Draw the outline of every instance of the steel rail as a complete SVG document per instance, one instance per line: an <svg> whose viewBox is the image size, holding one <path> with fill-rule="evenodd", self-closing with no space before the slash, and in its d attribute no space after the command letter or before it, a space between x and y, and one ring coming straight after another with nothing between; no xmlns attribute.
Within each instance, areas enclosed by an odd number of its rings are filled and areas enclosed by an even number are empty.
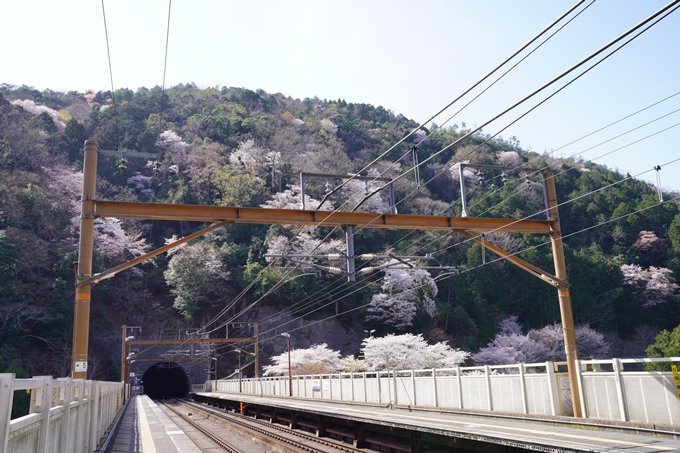
<svg viewBox="0 0 680 453"><path fill-rule="evenodd" d="M273 438L281 442L309 451L311 447L308 442L315 443L349 453L366 453L366 449L361 449L355 448L345 443L336 442L324 437L318 437L300 430L291 429L284 426L272 423L235 413L227 413L210 409L201 404L181 400L177 400L178 404L182 405L240 426L247 429L261 434L269 438ZM299 442L295 441L284 435L299 437L305 440ZM284 434L278 435L271 431L279 431ZM252 425L259 425L263 428L259 428Z"/></svg>

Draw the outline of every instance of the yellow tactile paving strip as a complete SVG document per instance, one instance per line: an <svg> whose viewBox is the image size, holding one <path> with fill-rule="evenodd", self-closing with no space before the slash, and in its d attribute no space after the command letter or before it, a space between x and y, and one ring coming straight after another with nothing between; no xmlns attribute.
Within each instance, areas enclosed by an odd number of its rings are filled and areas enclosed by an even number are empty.
<svg viewBox="0 0 680 453"><path fill-rule="evenodd" d="M137 410L138 414L139 430L139 434L141 438L141 445L143 453L156 453L156 451L152 435L150 429L143 402L144 397L136 397Z"/></svg>

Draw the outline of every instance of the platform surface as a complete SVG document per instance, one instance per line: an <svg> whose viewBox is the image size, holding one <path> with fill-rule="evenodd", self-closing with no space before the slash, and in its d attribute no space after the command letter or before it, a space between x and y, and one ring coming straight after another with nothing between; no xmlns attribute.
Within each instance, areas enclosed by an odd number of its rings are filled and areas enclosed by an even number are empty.
<svg viewBox="0 0 680 453"><path fill-rule="evenodd" d="M106 452L115 453L201 453L201 451L173 421L146 395L136 395L131 397L128 403L113 443Z"/></svg>
<svg viewBox="0 0 680 453"><path fill-rule="evenodd" d="M540 450L555 449L550 451L569 451L645 453L680 453L680 438L656 437L651 434L639 434L592 428L585 424L591 420L583 420L583 424L579 424L579 419L574 419L573 424L552 424L548 421L544 422L523 421L499 418L486 418L442 412L411 411L403 409L392 409L383 406L355 405L324 400L317 400L224 393L201 392L200 395L285 409L290 409L324 415L391 426L398 426L466 439L477 440Z"/></svg>

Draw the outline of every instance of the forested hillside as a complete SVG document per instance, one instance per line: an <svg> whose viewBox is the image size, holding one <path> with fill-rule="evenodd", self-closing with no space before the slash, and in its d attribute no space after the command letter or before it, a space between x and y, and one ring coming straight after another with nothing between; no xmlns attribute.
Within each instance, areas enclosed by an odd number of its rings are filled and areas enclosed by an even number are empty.
<svg viewBox="0 0 680 453"><path fill-rule="evenodd" d="M2 85L0 93L0 357L6 365L19 358L27 374L64 376L69 373L83 143L87 139L97 140L101 149L160 154L157 161L131 157L122 169L119 156L99 156L97 194L100 199L165 203L300 209L300 172L347 174L357 172L419 125L385 108L339 100L298 99L240 88L210 88L182 85L167 89L162 101L160 88L122 89L112 92L65 93ZM323 228L231 224L93 287L89 377L118 380L121 324L143 325L147 334L165 334L202 326L222 314L209 328L232 319L261 322L261 330L273 336L281 321L303 317L294 327L340 314L315 331L297 331L298 344L326 343L345 354L354 354L366 331L376 329L375 336L409 332L471 352L487 345L498 331L499 322L513 315L526 332L560 321L555 289L491 254L458 233L357 229L355 254L433 255L430 265L455 266L461 274L441 276L441 271L390 269L360 277L351 285L343 275L295 270L295 261L273 261L266 253L345 253L344 232ZM676 281L680 273L680 211L674 202L660 204L655 187L593 163L524 151L517 139L502 140L476 133L420 168L420 186L411 174L394 184L399 214L461 215L459 161L519 168L513 172L465 170L470 216L520 218L544 215L541 177L521 170L522 166L547 169L555 173L570 284L576 322L603 333L615 356L641 355L661 329L671 330L680 324L680 303ZM205 227L196 223L105 219L96 221L94 272L99 272ZM413 167L411 149L415 144L420 162L467 133L465 123L420 130L377 163L363 175L394 177ZM550 272L554 268L546 236L490 233L484 239L512 252ZM321 208L349 210L379 183L353 181ZM341 180L309 179L305 189L308 210ZM360 208L367 212L385 212L389 203L383 190ZM265 355L281 352L282 342L263 347ZM342 266L342 262L317 261L320 266ZM279 280L307 273L277 287ZM345 337L332 337L339 328ZM226 314L220 311L236 301Z"/></svg>

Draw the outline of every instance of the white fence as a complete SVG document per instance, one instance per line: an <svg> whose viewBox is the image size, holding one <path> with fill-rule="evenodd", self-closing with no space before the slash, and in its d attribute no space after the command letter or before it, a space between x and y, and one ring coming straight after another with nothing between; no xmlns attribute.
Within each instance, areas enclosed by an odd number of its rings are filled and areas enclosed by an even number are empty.
<svg viewBox="0 0 680 453"><path fill-rule="evenodd" d="M461 367L446 369L416 370L293 376L291 393L294 397L429 408L479 410L535 415L571 415L571 399L565 363L544 362L536 364L522 364L499 366ZM680 357L661 359L622 359L583 361L578 362L581 402L585 417L673 425L680 424L680 403L673 374L669 372L624 371L625 364L653 361L680 361ZM242 393L272 396L289 396L289 384L288 376L243 379L240 385ZM235 380L217 380L217 392L239 393L239 382ZM214 383L210 381L206 383L206 390L211 391Z"/></svg>
<svg viewBox="0 0 680 453"><path fill-rule="evenodd" d="M0 433L0 445L3 453L19 452L24 453L88 453L94 451L122 407L123 384L116 382L103 382L66 378L54 379L50 376L41 376L28 379L15 379L15 374L0 374L0 423L3 429ZM10 421L14 391L30 391L30 414Z"/></svg>

